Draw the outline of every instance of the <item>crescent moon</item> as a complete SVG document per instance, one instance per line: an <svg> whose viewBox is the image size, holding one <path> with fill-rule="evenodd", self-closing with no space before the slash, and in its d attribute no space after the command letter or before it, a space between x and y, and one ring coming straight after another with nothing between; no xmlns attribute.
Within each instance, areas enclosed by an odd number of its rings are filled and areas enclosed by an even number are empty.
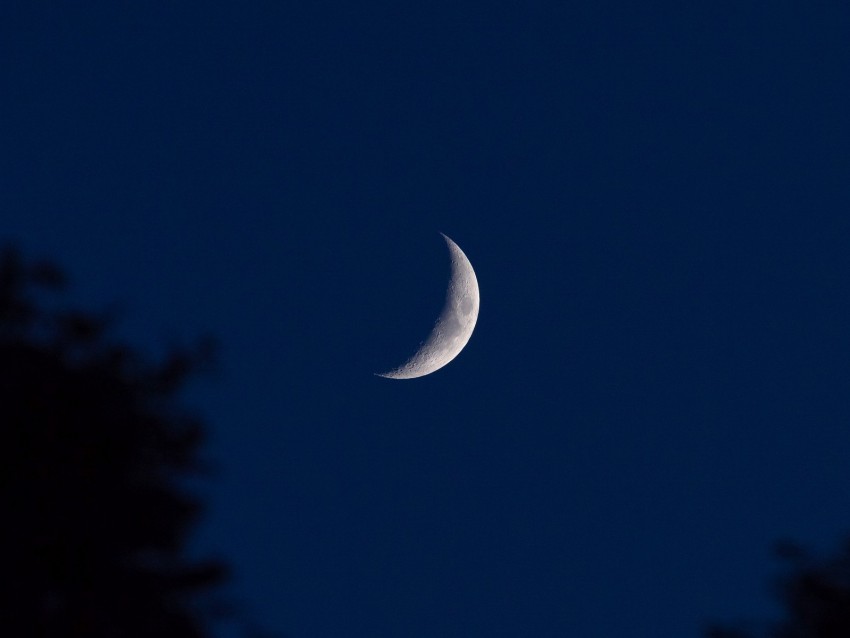
<svg viewBox="0 0 850 638"><path fill-rule="evenodd" d="M431 333L415 354L400 366L388 372L376 375L392 379L411 379L429 374L445 366L455 358L469 341L477 321L480 300L477 279L471 264L461 249L448 237L441 233L446 242L450 254L451 264L451 274L444 306Z"/></svg>

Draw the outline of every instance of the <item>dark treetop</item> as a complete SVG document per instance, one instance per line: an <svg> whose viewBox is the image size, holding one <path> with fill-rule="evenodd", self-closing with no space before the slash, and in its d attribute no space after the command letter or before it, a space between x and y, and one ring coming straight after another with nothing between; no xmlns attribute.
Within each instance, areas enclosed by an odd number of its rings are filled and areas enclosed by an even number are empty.
<svg viewBox="0 0 850 638"><path fill-rule="evenodd" d="M84 313L46 310L36 302L38 289L58 289L64 284L62 274L50 264L26 264L11 249L0 255L0 467L2 474L2 612L0 634L14 638L67 636L104 637L200 637L206 635L201 593L224 578L223 566L215 562L190 562L183 553L188 531L199 514L200 502L179 488L177 481L200 470L196 453L202 434L201 422L181 412L175 397L186 379L202 361L203 350L176 352L158 365L147 364L129 346L109 344L104 336L107 320Z"/></svg>

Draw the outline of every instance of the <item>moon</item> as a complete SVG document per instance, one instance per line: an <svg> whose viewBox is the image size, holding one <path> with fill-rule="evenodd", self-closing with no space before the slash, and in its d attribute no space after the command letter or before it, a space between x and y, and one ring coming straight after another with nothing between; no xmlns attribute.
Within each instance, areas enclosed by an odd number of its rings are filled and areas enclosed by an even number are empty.
<svg viewBox="0 0 850 638"><path fill-rule="evenodd" d="M457 356L469 341L477 321L480 299L477 279L471 264L461 249L448 237L441 233L449 250L451 262L451 274L444 306L429 336L406 362L391 371L376 375L391 379L412 379L427 375L445 366Z"/></svg>

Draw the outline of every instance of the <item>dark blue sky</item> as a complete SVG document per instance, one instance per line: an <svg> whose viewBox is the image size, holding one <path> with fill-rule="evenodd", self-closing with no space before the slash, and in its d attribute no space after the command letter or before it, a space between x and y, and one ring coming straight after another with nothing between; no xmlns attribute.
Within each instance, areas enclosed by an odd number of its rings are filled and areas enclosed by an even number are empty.
<svg viewBox="0 0 850 638"><path fill-rule="evenodd" d="M198 550L224 553L237 568L233 591L263 623L294 638L433 636L697 637L705 622L775 614L767 589L773 541L787 537L827 548L850 527L850 287L850 6L845 2L498 2L250 2L70 3L8 0L0 5L0 237L65 265L74 281L74 301L97 309L118 301L124 309L123 334L151 350L210 332L221 340L221 375L195 387L190 397L211 424L207 455L221 467L209 490L211 510L198 535ZM450 264L439 230L456 240L476 268L482 297L478 326L462 355L438 373L412 382L373 377L401 362L426 335L441 306Z"/></svg>

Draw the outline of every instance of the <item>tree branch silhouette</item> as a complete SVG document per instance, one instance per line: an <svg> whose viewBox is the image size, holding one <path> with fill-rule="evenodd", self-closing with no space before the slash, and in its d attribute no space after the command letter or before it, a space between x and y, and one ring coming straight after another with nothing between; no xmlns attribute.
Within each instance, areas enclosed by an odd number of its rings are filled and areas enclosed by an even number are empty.
<svg viewBox="0 0 850 638"><path fill-rule="evenodd" d="M730 627L714 627L708 630L706 638L850 638L850 537L833 556L818 557L796 544L787 542L780 543L776 549L777 556L787 564L786 572L775 581L774 588L785 609L786 617L777 623L767 625L755 630Z"/></svg>
<svg viewBox="0 0 850 638"><path fill-rule="evenodd" d="M201 603L227 575L223 564L216 561L197 562L186 559L187 536L202 510L199 500L180 487L178 481L196 475L202 468L197 453L205 431L202 422L182 409L177 399L187 380L208 362L213 348L207 341L197 347L171 352L163 362L151 363L129 345L108 340L109 318L76 310L49 310L39 302L42 296L60 292L67 284L61 270L49 262L28 263L12 247L0 251L0 476L2 480L2 616L0 632L9 637L169 638L174 637L202 638L208 631L208 615Z"/></svg>

